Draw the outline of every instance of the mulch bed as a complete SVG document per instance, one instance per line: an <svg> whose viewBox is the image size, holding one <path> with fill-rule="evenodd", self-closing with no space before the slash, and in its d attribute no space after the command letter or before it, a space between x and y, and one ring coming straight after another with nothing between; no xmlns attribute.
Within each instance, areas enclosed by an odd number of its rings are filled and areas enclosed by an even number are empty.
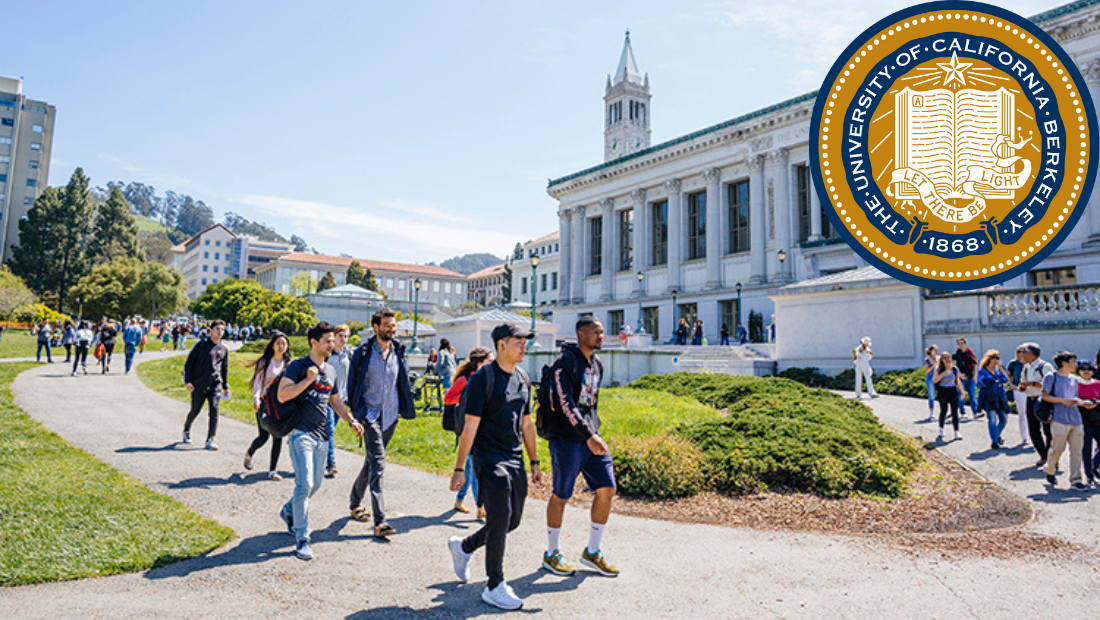
<svg viewBox="0 0 1100 620"><path fill-rule="evenodd" d="M1023 527L1033 518L1033 509L1028 502L985 480L934 449L924 449L927 464L917 470L907 493L897 500L889 501L858 497L835 499L778 489L757 495L735 496L711 492L676 500L651 500L619 496L614 500L613 513L679 522L710 524L766 530L776 530L861 536L917 553L927 552L986 557L1063 556L1093 552L1087 548L1055 538L1026 531ZM586 505L595 497L579 480L572 504ZM530 486L530 496L546 500L550 495L550 485L545 482L539 486Z"/></svg>

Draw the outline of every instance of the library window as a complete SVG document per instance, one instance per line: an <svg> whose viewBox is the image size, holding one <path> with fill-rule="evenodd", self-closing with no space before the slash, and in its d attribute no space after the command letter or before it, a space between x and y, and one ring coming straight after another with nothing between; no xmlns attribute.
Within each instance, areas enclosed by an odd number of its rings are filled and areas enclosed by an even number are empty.
<svg viewBox="0 0 1100 620"><path fill-rule="evenodd" d="M652 252L652 266L658 266L667 264L668 209L668 202L666 200L651 204L652 214L651 218L652 226L651 236Z"/></svg>
<svg viewBox="0 0 1100 620"><path fill-rule="evenodd" d="M706 257L706 195L704 191L688 195L688 260L702 259Z"/></svg>
<svg viewBox="0 0 1100 620"><path fill-rule="evenodd" d="M34 124L32 127L32 131L35 133L42 133L43 131L43 126L39 124Z"/></svg>
<svg viewBox="0 0 1100 620"><path fill-rule="evenodd" d="M588 220L589 222L589 247L590 251L589 256L590 264L589 275L593 276L602 274L602 218L592 218Z"/></svg>
<svg viewBox="0 0 1100 620"><path fill-rule="evenodd" d="M749 201L749 180L727 184L727 191L729 215L728 248L728 253L746 252L750 250L750 243L749 216L750 212Z"/></svg>

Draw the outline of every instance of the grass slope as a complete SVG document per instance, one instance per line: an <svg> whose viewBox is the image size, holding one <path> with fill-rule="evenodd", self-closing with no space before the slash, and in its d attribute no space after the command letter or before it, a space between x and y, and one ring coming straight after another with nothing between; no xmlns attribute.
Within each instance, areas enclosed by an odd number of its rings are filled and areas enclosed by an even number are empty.
<svg viewBox="0 0 1100 620"><path fill-rule="evenodd" d="M233 537L233 531L192 512L175 499L155 493L131 477L113 469L49 431L14 405L9 385L18 373L35 365L27 363L0 363L0 478L0 586L12 586L105 575L142 570L201 555L220 546Z"/></svg>

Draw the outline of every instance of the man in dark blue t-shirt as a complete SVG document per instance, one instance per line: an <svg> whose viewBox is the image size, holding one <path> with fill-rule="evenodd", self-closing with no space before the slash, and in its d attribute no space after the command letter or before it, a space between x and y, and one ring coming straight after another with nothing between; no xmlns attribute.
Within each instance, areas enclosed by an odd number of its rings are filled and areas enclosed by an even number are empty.
<svg viewBox="0 0 1100 620"><path fill-rule="evenodd" d="M514 325L502 324L493 329L492 336L496 350L496 360L475 373L468 381L460 408L465 416L454 473L451 482L451 491L458 491L464 483L464 465L471 450L480 491L479 499L484 501L487 515L485 526L467 538L452 537L449 542L455 573L461 581L469 581L468 561L475 550L485 545L488 582L482 594L483 601L503 609L517 609L524 604L503 579L503 559L507 533L519 526L527 493L526 471L522 460L525 447L532 467L532 479L537 485L543 480L536 451L535 432L531 417L530 381L517 364L523 361L527 341L535 335Z"/></svg>
<svg viewBox="0 0 1100 620"><path fill-rule="evenodd" d="M281 509L280 516L296 539L296 556L307 561L313 557L310 540L311 531L308 526L309 499L319 488L323 482L328 450L328 413L329 405L359 436L363 434L363 427L352 418L336 388L336 371L326 360L333 352L335 328L326 322L320 322L307 332L310 355L289 363L279 384L278 399L282 404L298 398L303 409L300 423L288 436L291 456L295 471L295 486L293 496Z"/></svg>

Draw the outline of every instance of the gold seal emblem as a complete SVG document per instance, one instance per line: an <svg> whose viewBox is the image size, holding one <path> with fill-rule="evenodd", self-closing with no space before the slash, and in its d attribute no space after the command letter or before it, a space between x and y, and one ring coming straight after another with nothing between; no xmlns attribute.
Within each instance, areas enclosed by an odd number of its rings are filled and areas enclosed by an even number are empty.
<svg viewBox="0 0 1100 620"><path fill-rule="evenodd" d="M836 62L817 97L811 131L815 152L813 172L817 190L833 223L853 249L879 269L910 284L941 290L966 290L997 284L1028 269L1058 247L1083 212L1094 181L1096 120L1093 104L1079 71L1058 44L1028 20L997 7L971 2L936 2L911 7L886 18L862 34Z"/></svg>

